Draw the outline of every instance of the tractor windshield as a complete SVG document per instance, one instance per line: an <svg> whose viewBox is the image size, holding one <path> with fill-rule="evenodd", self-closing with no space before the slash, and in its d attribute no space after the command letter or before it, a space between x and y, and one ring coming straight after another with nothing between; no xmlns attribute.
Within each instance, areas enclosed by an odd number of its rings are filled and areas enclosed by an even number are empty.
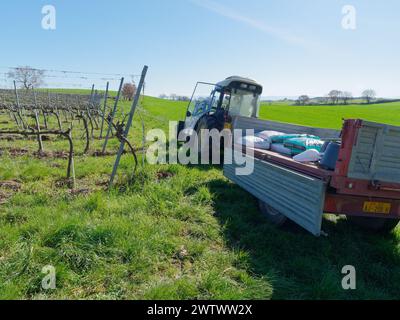
<svg viewBox="0 0 400 320"><path fill-rule="evenodd" d="M229 111L230 115L234 116L253 117L258 117L260 100L260 95L250 92L242 90L234 90L231 95L230 102Z"/></svg>

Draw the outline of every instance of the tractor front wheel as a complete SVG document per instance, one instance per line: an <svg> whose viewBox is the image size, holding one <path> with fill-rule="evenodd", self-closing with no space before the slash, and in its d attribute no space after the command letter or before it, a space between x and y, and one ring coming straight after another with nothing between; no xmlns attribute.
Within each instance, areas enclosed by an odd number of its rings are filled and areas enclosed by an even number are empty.
<svg viewBox="0 0 400 320"><path fill-rule="evenodd" d="M215 144L213 147L212 143L211 138L208 144L204 143L203 140L202 134L202 130L207 130L212 131L210 130L217 129L218 131L218 124L216 120L212 117L202 117L204 118L200 119L196 129L196 131L198 138L198 149L200 157L203 154L208 150L210 164L211 163L213 150L217 150ZM218 145L219 149L222 149L219 147Z"/></svg>

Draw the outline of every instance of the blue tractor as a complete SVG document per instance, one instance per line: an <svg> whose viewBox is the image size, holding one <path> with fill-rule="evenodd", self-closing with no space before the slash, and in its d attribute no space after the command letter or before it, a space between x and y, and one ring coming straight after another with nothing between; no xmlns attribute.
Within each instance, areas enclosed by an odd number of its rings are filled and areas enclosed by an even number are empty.
<svg viewBox="0 0 400 320"><path fill-rule="evenodd" d="M258 118L260 106L261 95L263 90L262 86L255 81L250 79L236 76L232 76L216 84L201 82L197 83L188 107L185 121L180 121L178 127L178 141L188 140L188 137L195 131L199 137L202 129L216 129L220 131L226 128L230 128L233 117L237 116ZM185 139L179 138L181 132L184 132Z"/></svg>

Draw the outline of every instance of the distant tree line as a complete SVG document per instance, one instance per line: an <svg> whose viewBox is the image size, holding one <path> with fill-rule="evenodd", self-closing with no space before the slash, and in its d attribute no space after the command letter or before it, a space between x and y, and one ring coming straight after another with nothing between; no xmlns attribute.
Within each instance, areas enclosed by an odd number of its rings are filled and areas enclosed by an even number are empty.
<svg viewBox="0 0 400 320"><path fill-rule="evenodd" d="M354 100L353 94L350 91L332 90L324 97L311 99L308 95L302 95L295 101L296 105L303 105L301 106L312 104L318 104L347 105L350 101ZM361 97L365 102L365 103L369 104L376 99L376 94L375 90L371 89L363 90Z"/></svg>
<svg viewBox="0 0 400 320"><path fill-rule="evenodd" d="M185 96L183 96L172 93L173 94L168 95L164 94L159 95L159 98L168 100L177 101L189 101L190 99L189 97Z"/></svg>

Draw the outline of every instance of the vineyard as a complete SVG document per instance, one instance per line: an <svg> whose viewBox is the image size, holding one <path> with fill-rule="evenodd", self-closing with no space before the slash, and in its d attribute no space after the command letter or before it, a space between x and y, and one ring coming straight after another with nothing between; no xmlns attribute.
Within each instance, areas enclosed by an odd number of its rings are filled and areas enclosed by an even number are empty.
<svg viewBox="0 0 400 320"><path fill-rule="evenodd" d="M101 150L95 150L95 154L105 156L109 140L115 138L121 143L110 181L110 186L115 176L121 156L125 151L124 146L128 146L133 156L136 168L138 164L136 151L127 138L132 123L135 110L138 104L146 73L148 67L145 67L130 112L125 115L123 109L118 108L124 81L123 77L120 82L119 89L114 98L109 96L109 83L107 82L105 93L101 94L92 86L90 95L80 94L54 93L49 91L30 89L18 89L14 80L14 90L0 90L0 116L9 120L3 120L0 129L0 139L4 140L25 139L35 139L37 143L37 151L33 154L39 157L49 156L44 147L43 141L51 141L62 138L68 141L68 152L64 151L58 154L58 157L64 157L68 159L66 174L66 182L71 188L75 188L74 137L85 141L82 154L87 155L91 150L91 142L95 139L103 141ZM113 103L110 107L110 98Z"/></svg>

